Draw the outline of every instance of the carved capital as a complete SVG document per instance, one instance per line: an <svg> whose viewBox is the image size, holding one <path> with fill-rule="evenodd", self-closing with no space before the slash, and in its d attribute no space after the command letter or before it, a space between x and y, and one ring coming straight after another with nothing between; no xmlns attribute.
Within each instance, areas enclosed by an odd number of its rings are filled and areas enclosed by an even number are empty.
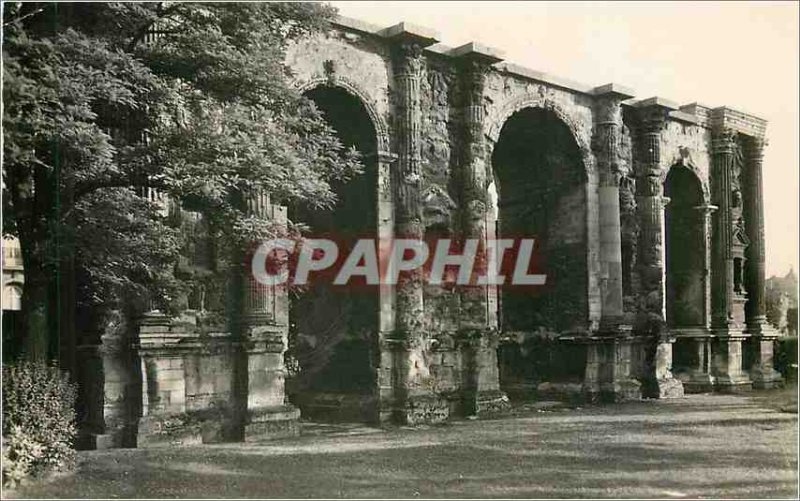
<svg viewBox="0 0 800 501"><path fill-rule="evenodd" d="M595 101L594 112L594 121L596 125L607 124L622 124L622 118L621 99L619 96L611 94L606 96L597 97Z"/></svg>
<svg viewBox="0 0 800 501"><path fill-rule="evenodd" d="M712 142L712 151L716 154L733 154L735 150L736 146L737 133L735 130L728 128L721 128L713 131Z"/></svg>
<svg viewBox="0 0 800 501"><path fill-rule="evenodd" d="M623 155L621 150L623 146L620 131L620 124L613 122L604 122L606 123L596 125L592 139L592 148L597 161L601 184L605 186L618 186L622 173L621 159Z"/></svg>
<svg viewBox="0 0 800 501"><path fill-rule="evenodd" d="M759 164L763 163L764 149L768 144L765 138L761 137L752 137L750 142L750 146L748 149L748 159L750 163L755 164Z"/></svg>
<svg viewBox="0 0 800 501"><path fill-rule="evenodd" d="M486 78L490 65L485 62L478 60L466 60L461 63L462 70L465 86L466 95L468 96L469 103L476 104L481 103L486 83Z"/></svg>
<svg viewBox="0 0 800 501"><path fill-rule="evenodd" d="M396 45L394 61L395 71L398 77L415 77L420 75L423 63L423 57L422 48L419 44L411 42L407 42Z"/></svg>

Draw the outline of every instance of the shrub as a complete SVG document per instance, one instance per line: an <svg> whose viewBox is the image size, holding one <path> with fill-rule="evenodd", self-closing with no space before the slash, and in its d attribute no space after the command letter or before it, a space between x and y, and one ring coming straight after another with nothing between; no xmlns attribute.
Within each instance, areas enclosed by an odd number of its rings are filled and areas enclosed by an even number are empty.
<svg viewBox="0 0 800 501"><path fill-rule="evenodd" d="M776 342L774 363L775 369L782 374L785 380L789 381L796 380L797 373L798 353L798 338L793 336L779 337Z"/></svg>
<svg viewBox="0 0 800 501"><path fill-rule="evenodd" d="M73 442L76 432L74 405L77 393L76 388L58 368L29 362L3 366L2 394L3 398L3 462L2 469L3 483L7 485L17 484L24 477L70 466L74 460Z"/></svg>

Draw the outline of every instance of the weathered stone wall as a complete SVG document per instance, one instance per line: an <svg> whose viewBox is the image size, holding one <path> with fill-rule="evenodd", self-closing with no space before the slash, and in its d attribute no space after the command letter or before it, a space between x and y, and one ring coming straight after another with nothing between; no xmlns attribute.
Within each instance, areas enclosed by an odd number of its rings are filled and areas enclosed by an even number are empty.
<svg viewBox="0 0 800 501"><path fill-rule="evenodd" d="M644 392L660 398L682 394L682 385L672 377L674 332L665 327L664 182L673 165L688 168L701 183L697 251L703 254L694 271L702 274L702 303L694 293L690 310L703 313L705 323L679 333L676 347L687 389L737 388L749 385L741 342L751 335L752 374L758 385L769 386L777 381L771 368L770 333L763 327L761 294L755 293L744 311L742 289L763 290L763 210L760 190L764 121L734 110L691 104L678 109L659 97L627 103L631 94L615 84L591 88L505 63L494 50L473 43L454 49L435 43L435 33L403 23L386 29L351 20L339 20L333 30L289 45L286 60L297 90L342 89L362 103L375 134L366 151L376 179L371 179L376 233L388 242L395 236L430 239L480 234L489 239L505 225L541 238L542 271L552 279L545 289L519 300L522 321L511 329L501 307L503 292L421 284L416 275L399 287L382 287L371 305L378 320L359 347L329 348L331 364L314 377L327 384L288 389L309 417L402 423L433 422L499 407L508 394L528 397L636 398ZM246 439L259 434L297 434L298 410L286 402L284 359L288 328L288 296L273 290L281 314L264 314L265 295L249 288L220 294L243 294L250 310L228 313L243 332L233 333L154 315L144 318L134 352L116 342L92 352L86 371L105 372L104 383L93 390L94 435L138 426L138 444ZM510 183L522 201L533 202L498 225L492 216L505 201L493 154L502 149L504 127L526 112L537 116L517 144L544 142L536 127L554 127L569 139L548 150L536 144L515 167ZM336 325L331 313L318 312L304 334L318 342L321 330ZM357 374L344 370L356 351L368 360ZM364 377L359 391L343 392L337 380ZM327 215L336 228L342 214ZM500 200L490 201L490 184ZM123 368L141 365L129 375Z"/></svg>
<svg viewBox="0 0 800 501"><path fill-rule="evenodd" d="M698 125L690 124L679 121L668 121L661 134L661 158L662 178L665 179L670 168L674 165L681 165L692 170L702 183L704 193L707 201L709 192L711 133L709 129Z"/></svg>

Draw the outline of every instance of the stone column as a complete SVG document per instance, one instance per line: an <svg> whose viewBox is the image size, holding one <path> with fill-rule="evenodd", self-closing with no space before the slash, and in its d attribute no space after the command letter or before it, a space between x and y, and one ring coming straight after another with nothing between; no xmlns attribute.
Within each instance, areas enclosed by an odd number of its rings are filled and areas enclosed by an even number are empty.
<svg viewBox="0 0 800 501"><path fill-rule="evenodd" d="M729 391L750 387L750 380L743 371L742 356L743 327L737 320L740 316L736 310L741 306L734 296L734 222L732 213L735 201L733 189L733 183L736 141L736 132L725 128L717 128L713 133L712 169L711 178L712 200L719 209L715 214L713 229L712 264L712 316L711 320L712 332L716 338L713 346L712 367L716 381L716 387L723 391Z"/></svg>
<svg viewBox="0 0 800 501"><path fill-rule="evenodd" d="M110 311L108 317L104 317L100 328L102 332L98 343L77 345L77 362L74 376L79 385L78 408L82 409L76 446L80 449L103 449L115 447L130 447L136 445L136 429L140 406L135 398L139 396L138 383L135 373L138 367L132 348L132 341L128 334L128 321L120 311Z"/></svg>
<svg viewBox="0 0 800 501"><path fill-rule="evenodd" d="M702 221L703 263L703 324L706 329L711 328L712 316L712 286L711 279L712 275L711 271L712 259L712 214L718 210L717 206L709 204L705 204L694 208L701 213Z"/></svg>
<svg viewBox="0 0 800 501"><path fill-rule="evenodd" d="M403 346L395 342L396 327L395 318L395 303L394 288L383 281L379 287L379 301L380 305L379 320L378 346L380 353L376 377L377 390L376 418L381 423L393 421L395 403L403 399L396 392L402 386L398 380L398 375L403 364L397 362L402 358ZM380 269L385 274L390 273L388 259L391 253L392 240L394 236L394 196L392 188L392 170L397 160L397 156L389 152L378 152L376 156L378 173L378 189L377 231L379 242L378 256Z"/></svg>
<svg viewBox="0 0 800 501"><path fill-rule="evenodd" d="M751 376L754 388L769 388L779 385L782 379L779 373L773 369L773 346L778 334L767 322L765 304L765 249L763 193L763 152L765 141L760 137L752 137L749 142L746 158L746 176L744 213L745 225L750 243L747 249L747 288L749 296L745 311L746 315L747 331L752 337L750 341L754 356L753 366L751 370Z"/></svg>
<svg viewBox="0 0 800 501"><path fill-rule="evenodd" d="M659 398L683 396L682 383L672 376L672 344L675 340L666 327L664 244L664 209L669 199L663 196L663 186L661 176L661 132L666 122L670 108L657 103L650 104L648 99L640 109L635 169L636 179L637 209L640 225L637 266L640 282L642 299L637 320L637 329L646 335L655 336L655 350L650 373L646 378L646 389L649 396Z"/></svg>
<svg viewBox="0 0 800 501"><path fill-rule="evenodd" d="M715 215L713 227L714 238L712 265L714 272L712 276L712 328L719 330L741 332L741 326L736 324L734 314L733 287L733 271L732 236L733 222L731 216L731 180L734 160L735 132L724 129L714 131L711 182L713 202L720 208Z"/></svg>
<svg viewBox="0 0 800 501"><path fill-rule="evenodd" d="M620 204L620 180L624 173L622 145L622 117L621 102L632 96L611 84L595 89L594 126L592 147L597 163L599 182L598 190L600 242L599 257L601 269L601 315L599 335L608 339L609 346L602 349L593 342L589 346L587 376L584 387L591 394L598 390L604 399L615 400L630 398L641 398L640 383L630 377L631 345L631 325L624 325ZM608 365L608 369L596 368L592 364Z"/></svg>
<svg viewBox="0 0 800 501"><path fill-rule="evenodd" d="M300 416L299 409L286 402L284 387L285 376L284 353L288 346L288 291L282 286L268 287L257 282L253 276L250 262L251 254L247 254L246 262L242 264L240 325L239 340L241 351L235 371L236 386L247 392L242 411L244 441L296 435L300 432L297 423ZM251 215L272 220L280 224L286 224L286 209L271 204L269 196L261 191L246 195L246 208Z"/></svg>
<svg viewBox="0 0 800 501"><path fill-rule="evenodd" d="M615 333L623 322L621 232L619 194L619 185L622 174L620 163L620 158L622 117L620 101L629 96L611 92L596 97L594 130L592 145L596 160L599 177L598 197L599 207L601 286L602 304L601 331Z"/></svg>
<svg viewBox="0 0 800 501"><path fill-rule="evenodd" d="M139 336L137 347L141 362L142 410L138 425L137 438L137 447L165 444L193 444L202 442L201 434L191 426L186 426L184 415L186 408L186 381L184 367L184 355L188 347L192 345L197 335L189 325L178 324L162 313L156 311L145 314L139 322Z"/></svg>
<svg viewBox="0 0 800 501"><path fill-rule="evenodd" d="M396 120L397 148L398 152L395 215L395 238L423 241L424 233L421 202L421 142L422 112L420 106L420 85L425 62L422 52L423 47L417 37L410 34L401 38L393 48L393 57L397 95ZM424 330L423 277L422 268L400 273L395 292L395 338L386 343L393 353L396 380L394 411L394 420L403 423L444 420L449 412L445 401L436 397L428 384L431 377L425 356L426 342Z"/></svg>
<svg viewBox="0 0 800 501"><path fill-rule="evenodd" d="M703 289L703 328L694 329L687 335L683 341L690 345L691 357L689 373L683 376L684 387L687 393L695 393L711 391L714 381L711 368L711 354L712 342L709 330L711 322L711 216L718 208L710 203L694 207L699 212L702 219L703 265L702 285Z"/></svg>
<svg viewBox="0 0 800 501"><path fill-rule="evenodd" d="M482 275L487 264L486 243L487 234L486 217L489 204L487 191L489 170L484 133L484 93L486 74L490 65L500 60L495 50L471 43L453 50L453 54L459 58L463 90L463 128L462 167L458 175L461 181L460 236L466 239L476 239L480 241L475 259L474 274ZM461 305L458 337L463 342L464 358L470 362L464 365L469 374L465 375L466 387L462 389L465 412L470 414L488 410L496 410L507 405L507 397L500 391L497 354L497 332L490 324L489 301L489 287L476 284L459 286Z"/></svg>

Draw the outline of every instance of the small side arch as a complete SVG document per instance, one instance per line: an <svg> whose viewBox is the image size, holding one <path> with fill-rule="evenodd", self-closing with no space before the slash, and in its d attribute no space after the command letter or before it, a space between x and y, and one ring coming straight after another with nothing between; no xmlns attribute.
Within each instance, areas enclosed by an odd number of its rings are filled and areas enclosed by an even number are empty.
<svg viewBox="0 0 800 501"><path fill-rule="evenodd" d="M662 187L667 182L667 177L674 167L681 167L687 169L692 174L701 190L703 202L703 204L709 204L711 199L710 196L710 191L707 180L701 175L701 171L689 159L682 158L670 164L666 169L662 169L661 176L660 175Z"/></svg>

